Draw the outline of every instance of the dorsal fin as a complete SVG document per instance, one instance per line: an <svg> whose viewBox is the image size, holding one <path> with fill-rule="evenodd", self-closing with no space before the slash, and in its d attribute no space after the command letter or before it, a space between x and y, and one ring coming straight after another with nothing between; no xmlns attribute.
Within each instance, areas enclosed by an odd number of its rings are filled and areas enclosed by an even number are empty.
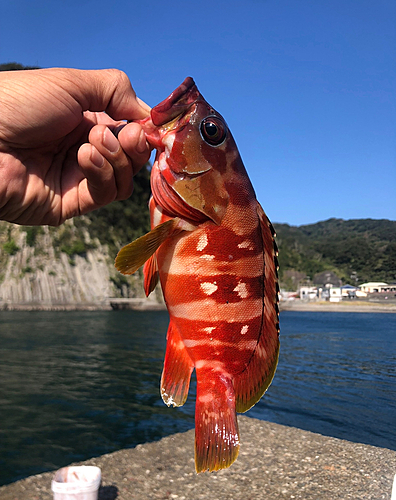
<svg viewBox="0 0 396 500"><path fill-rule="evenodd" d="M262 329L256 349L246 369L234 379L234 385L236 396L236 406L237 412L245 412L257 402L268 388L274 376L279 356L279 314L278 301L277 250L274 238L274 230L263 210L257 201L257 213L259 218L264 252L264 305L262 323Z"/></svg>

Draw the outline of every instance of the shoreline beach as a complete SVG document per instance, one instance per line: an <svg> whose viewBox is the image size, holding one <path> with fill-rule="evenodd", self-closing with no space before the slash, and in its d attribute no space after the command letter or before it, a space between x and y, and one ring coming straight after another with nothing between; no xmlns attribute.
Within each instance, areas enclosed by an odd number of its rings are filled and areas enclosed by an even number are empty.
<svg viewBox="0 0 396 500"><path fill-rule="evenodd" d="M396 313L396 302L391 302L387 303L381 302L357 301L344 301L333 303L325 301L318 302L314 301L307 301L296 300L292 301L282 301L280 304L280 311L296 311L319 312L353 312L358 313L358 312L381 313Z"/></svg>
<svg viewBox="0 0 396 500"><path fill-rule="evenodd" d="M130 310L147 311L167 310L165 304L148 299L113 299L106 303L74 304L48 304L28 303L20 304L0 303L0 311L112 311ZM280 311L323 312L349 312L392 313L396 313L396 302L394 301L388 303L382 302L356 301L344 301L336 303L332 303L324 301L307 301L296 300L292 301L281 301L279 305Z"/></svg>

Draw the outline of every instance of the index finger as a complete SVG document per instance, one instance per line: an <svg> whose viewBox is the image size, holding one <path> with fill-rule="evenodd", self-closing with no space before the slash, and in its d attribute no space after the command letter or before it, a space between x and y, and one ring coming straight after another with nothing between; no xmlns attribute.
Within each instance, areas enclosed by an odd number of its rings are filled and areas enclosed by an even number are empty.
<svg viewBox="0 0 396 500"><path fill-rule="evenodd" d="M115 69L105 69L103 70L74 70L76 78L73 82L70 93L79 103L83 111L90 111L97 112L104 111L115 120L128 120L132 121L146 118L150 112L149 106L136 96L135 92L127 75L122 71ZM68 74L69 84L71 82Z"/></svg>

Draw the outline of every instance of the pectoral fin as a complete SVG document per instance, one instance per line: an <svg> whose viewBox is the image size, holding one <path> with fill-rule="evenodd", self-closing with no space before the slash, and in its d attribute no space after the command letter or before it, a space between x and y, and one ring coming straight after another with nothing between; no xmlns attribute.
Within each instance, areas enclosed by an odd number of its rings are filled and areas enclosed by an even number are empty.
<svg viewBox="0 0 396 500"><path fill-rule="evenodd" d="M180 220L178 217L167 221L157 226L148 233L122 248L119 252L115 260L115 266L118 271L126 275L131 275L143 265L154 253L166 239L182 231L178 224Z"/></svg>

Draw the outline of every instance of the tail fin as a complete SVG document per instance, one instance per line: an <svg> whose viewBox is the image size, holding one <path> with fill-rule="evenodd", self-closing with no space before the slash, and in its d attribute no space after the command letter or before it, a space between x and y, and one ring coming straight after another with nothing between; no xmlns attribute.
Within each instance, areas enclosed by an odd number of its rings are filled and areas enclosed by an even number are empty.
<svg viewBox="0 0 396 500"><path fill-rule="evenodd" d="M237 419L235 408L235 395L231 379L216 371L201 369L197 369L197 391L195 417L195 463L197 474L206 470L213 471L229 467L236 459L239 451L239 435Z"/></svg>

